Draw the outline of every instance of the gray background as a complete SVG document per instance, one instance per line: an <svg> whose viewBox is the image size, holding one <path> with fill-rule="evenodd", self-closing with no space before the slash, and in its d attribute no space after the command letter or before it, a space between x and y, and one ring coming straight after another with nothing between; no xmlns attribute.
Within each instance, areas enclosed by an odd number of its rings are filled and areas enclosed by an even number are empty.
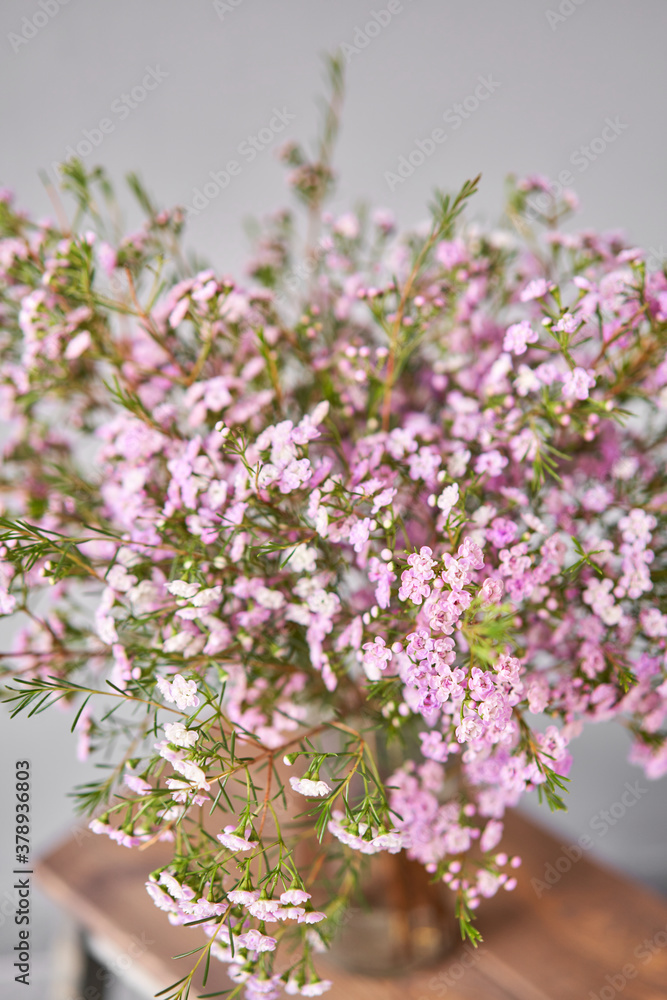
<svg viewBox="0 0 667 1000"><path fill-rule="evenodd" d="M481 170L484 178L473 211L487 223L501 214L505 174L541 172L553 178L568 168L583 206L574 225L607 229L625 228L632 240L649 248L655 264L664 260L667 148L665 121L667 3L618 0L516 0L504 3L475 0L404 0L401 12L349 60L344 124L335 162L343 176L334 206L349 206L364 198L393 209L403 225L419 222L434 185L451 189ZM322 52L364 40L357 33L386 2L350 0L235 0L222 15L206 0L68 1L23 44L16 39L41 9L36 1L3 0L0 16L0 97L4 140L0 157L0 182L14 189L21 205L39 217L53 212L39 175L108 117L114 126L84 162L103 162L118 183L127 169L139 170L161 205L191 204L193 193L232 158L242 162L241 173L191 222L189 241L221 271L240 274L247 249L243 220L279 207L285 200L283 171L273 154L285 138L311 139L318 123L315 98L322 90ZM91 771L75 761L68 719L56 710L35 720L0 725L0 801L8 802L12 762L25 756L33 759L36 850L56 841L74 822L67 792ZM621 730L603 725L591 728L573 747L576 759L569 814L552 817L532 803L525 807L556 829L566 845L587 831L595 815L619 802L626 783L641 776L625 763L627 740ZM642 781L640 799L605 835L593 832L592 854L667 892L667 785ZM13 924L4 917L11 845L8 821L0 831L0 987L9 1000L27 993L15 986L7 952L14 944ZM57 928L53 907L38 898L33 931L35 995L45 995L50 963L45 951ZM444 127L448 138L407 181L391 191L384 176L436 127ZM282 133L250 163L239 152L239 145L270 122L275 107L295 116ZM442 122L445 112L475 92L480 76L494 80L494 92L457 130ZM149 66L167 75L122 121L116 102L143 80ZM619 136L583 171L576 151L601 135L608 117L619 123ZM58 0L42 0L52 12Z"/></svg>

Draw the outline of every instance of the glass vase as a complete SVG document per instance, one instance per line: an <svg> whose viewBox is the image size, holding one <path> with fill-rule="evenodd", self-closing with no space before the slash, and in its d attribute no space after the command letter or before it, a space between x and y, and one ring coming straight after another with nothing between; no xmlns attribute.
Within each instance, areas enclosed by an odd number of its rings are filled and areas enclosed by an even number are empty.
<svg viewBox="0 0 667 1000"><path fill-rule="evenodd" d="M349 972L373 976L398 975L436 963L455 948L458 938L458 925L455 918L452 893L441 883L433 883L422 865L407 858L406 852L402 851L396 854L379 853L368 858L360 879L356 897L342 919L340 928L327 955L332 962Z"/></svg>

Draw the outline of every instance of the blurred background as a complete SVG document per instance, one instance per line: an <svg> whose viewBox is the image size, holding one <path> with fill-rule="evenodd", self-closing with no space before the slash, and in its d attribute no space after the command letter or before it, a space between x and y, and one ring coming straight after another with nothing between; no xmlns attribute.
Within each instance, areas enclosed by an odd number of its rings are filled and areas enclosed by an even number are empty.
<svg viewBox="0 0 667 1000"><path fill-rule="evenodd" d="M632 241L647 248L653 266L663 266L667 253L667 133L665 127L667 6L663 0L515 0L509 5L470 0L178 0L3 0L0 12L0 99L4 140L0 154L0 183L14 190L20 205L38 217L54 214L39 171L53 174L57 164L76 151L87 166L103 163L119 189L125 172L137 170L160 204L194 207L186 241L222 272L241 276L248 247L244 222L278 208L288 196L275 150L287 139L314 139L323 84L323 53L342 47L347 62L345 111L335 162L341 178L333 207L352 207L363 199L393 210L402 226L420 223L434 186L454 190L480 171L484 176L471 212L488 223L501 216L505 175L543 173L556 182L565 171L583 206L571 224L575 228L624 229ZM588 730L572 747L575 757L569 813L552 816L534 801L524 806L568 845L587 832L594 843L589 853L667 894L667 781L650 783L625 762L628 740L620 729L601 724ZM75 820L67 793L93 771L76 760L69 718L55 710L34 719L1 720L0 802L8 803L14 760L33 760L34 850L42 850L67 834ZM11 953L15 938L9 860L0 862L0 993L9 1000L26 994L14 982ZM33 978L37 996L47 996L51 963L48 950L59 925L55 910L42 896L35 901ZM447 136L406 178L397 177L399 165L437 127ZM0 822L0 859L11 859L10 825ZM619 805L627 782L637 788L635 805ZM128 226L139 220L124 193ZM231 159L241 166L233 176L225 174ZM117 986L112 1000L127 995Z"/></svg>

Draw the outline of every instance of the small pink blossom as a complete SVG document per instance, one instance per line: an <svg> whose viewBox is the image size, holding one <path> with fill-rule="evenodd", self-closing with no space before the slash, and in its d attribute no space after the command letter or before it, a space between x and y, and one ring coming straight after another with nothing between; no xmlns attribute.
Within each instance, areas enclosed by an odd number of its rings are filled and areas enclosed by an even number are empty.
<svg viewBox="0 0 667 1000"><path fill-rule="evenodd" d="M238 947L253 952L263 952L275 950L277 943L277 939L263 934L254 928L237 937L235 942Z"/></svg>
<svg viewBox="0 0 667 1000"><path fill-rule="evenodd" d="M541 278L537 278L530 281L520 294L520 301L526 302L545 297L549 290L549 286L546 280Z"/></svg>
<svg viewBox="0 0 667 1000"><path fill-rule="evenodd" d="M167 741L175 745L188 748L194 746L198 739L199 733L195 731L189 730L181 723L165 723L164 728Z"/></svg>
<svg viewBox="0 0 667 1000"><path fill-rule="evenodd" d="M117 255L116 250L108 243L102 240L98 245L97 251L100 263L107 276L110 276L117 267Z"/></svg>
<svg viewBox="0 0 667 1000"><path fill-rule="evenodd" d="M302 903L306 902L311 898L311 894L299 889L290 889L282 893L280 897L281 902L286 906L291 905L299 905Z"/></svg>
<svg viewBox="0 0 667 1000"><path fill-rule="evenodd" d="M485 473L492 477L498 476L508 464L508 459L504 456L496 449L492 449L479 455L475 462L474 468L476 473L481 474Z"/></svg>
<svg viewBox="0 0 667 1000"><path fill-rule="evenodd" d="M282 919L282 908L280 902L276 900L261 898L248 905L248 910L251 915L264 922L275 922Z"/></svg>
<svg viewBox="0 0 667 1000"><path fill-rule="evenodd" d="M12 614L16 608L17 602L16 597L8 593L4 588L0 587L0 615L5 615Z"/></svg>
<svg viewBox="0 0 667 1000"><path fill-rule="evenodd" d="M396 575L388 564L374 556L369 559L368 566L368 575L370 581L376 583L375 597L379 607L384 609L389 607L391 596L391 585L396 579Z"/></svg>
<svg viewBox="0 0 667 1000"><path fill-rule="evenodd" d="M137 775L126 773L123 776L124 783L134 792L141 795L144 795L152 790L152 785Z"/></svg>
<svg viewBox="0 0 667 1000"><path fill-rule="evenodd" d="M299 921L304 916L306 912L304 907L296 906L287 906L280 909L280 918L282 919Z"/></svg>
<svg viewBox="0 0 667 1000"><path fill-rule="evenodd" d="M174 769L183 775L186 780L201 790L209 790L210 786L206 779L205 772L191 760L174 760L173 765Z"/></svg>
<svg viewBox="0 0 667 1000"><path fill-rule="evenodd" d="M330 989L333 984L331 980L313 980L301 988L301 995L307 997L312 997L321 996Z"/></svg>
<svg viewBox="0 0 667 1000"><path fill-rule="evenodd" d="M456 729L456 739L461 743L479 739L482 735L484 731L484 723L476 716L471 715L463 719Z"/></svg>
<svg viewBox="0 0 667 1000"><path fill-rule="evenodd" d="M292 776L289 780L293 790L307 797L325 797L329 795L333 789L323 780L313 780L306 778L299 778Z"/></svg>
<svg viewBox="0 0 667 1000"><path fill-rule="evenodd" d="M437 506L446 519L459 501L459 489L458 484L454 483L444 489L437 499Z"/></svg>
<svg viewBox="0 0 667 1000"><path fill-rule="evenodd" d="M364 670L368 679L372 681L379 680L387 668L392 657L392 651L386 647L385 640L381 637L376 637L374 641L364 644L362 648L363 652L362 662Z"/></svg>
<svg viewBox="0 0 667 1000"><path fill-rule="evenodd" d="M64 356L66 360L74 360L81 356L92 344L91 333L87 330L83 330L73 337L65 349Z"/></svg>
<svg viewBox="0 0 667 1000"><path fill-rule="evenodd" d="M489 851L494 849L501 840L503 831L503 823L492 819L486 825L482 833L480 840L480 847L482 851Z"/></svg>
<svg viewBox="0 0 667 1000"><path fill-rule="evenodd" d="M358 553L362 551L368 541L372 524L371 519L367 517L356 522L351 529L349 539L354 551Z"/></svg>
<svg viewBox="0 0 667 1000"><path fill-rule="evenodd" d="M306 912L297 919L299 923L311 924L320 922L326 918L326 914L320 911L311 910Z"/></svg>
<svg viewBox="0 0 667 1000"><path fill-rule="evenodd" d="M182 598L192 598L200 589L200 584L196 583L188 583L183 580L175 580L167 584L167 590L175 596Z"/></svg>
<svg viewBox="0 0 667 1000"><path fill-rule="evenodd" d="M553 325L553 329L557 332L564 332L568 334L571 334L575 332L578 326L578 321L571 313L567 312Z"/></svg>
<svg viewBox="0 0 667 1000"><path fill-rule="evenodd" d="M261 894L260 890L247 891L245 890L233 890L227 893L227 897L233 904L247 906L255 902L259 899Z"/></svg>
<svg viewBox="0 0 667 1000"><path fill-rule="evenodd" d="M580 367L575 367L573 371L567 373L563 382L562 391L563 398L570 399L586 400L589 396L589 390L595 386L596 382L595 378L591 373Z"/></svg>
<svg viewBox="0 0 667 1000"><path fill-rule="evenodd" d="M186 681L182 675L177 673L171 682L161 677L157 678L156 682L160 692L167 701L175 703L179 709L184 710L191 707L197 707L200 703L199 699L196 694L197 690L196 682L192 681Z"/></svg>
<svg viewBox="0 0 667 1000"><path fill-rule="evenodd" d="M398 593L399 600L405 601L409 600L416 604L421 604L423 598L428 597L431 591L428 581L432 580L435 575L434 571L435 561L432 557L432 549L427 546L422 546L419 553L413 553L408 556L407 560L409 568L402 573L401 580L401 586Z"/></svg>
<svg viewBox="0 0 667 1000"><path fill-rule="evenodd" d="M481 589L481 595L485 603L492 604L496 604L500 602L503 592L503 580L487 578L483 582Z"/></svg>
<svg viewBox="0 0 667 1000"><path fill-rule="evenodd" d="M112 828L108 823L105 823L97 818L93 818L88 825L90 830L96 834L104 834L108 835L111 832Z"/></svg>
<svg viewBox="0 0 667 1000"><path fill-rule="evenodd" d="M218 840L227 848L233 851L247 851L252 850L258 846L257 842L249 840L249 835L243 837L236 833L234 827L230 825L225 827L222 833L216 835Z"/></svg>
<svg viewBox="0 0 667 1000"><path fill-rule="evenodd" d="M523 320L518 323L513 324L507 329L502 347L506 351L511 351L517 355L524 354L528 345L537 342L538 336L528 321Z"/></svg>

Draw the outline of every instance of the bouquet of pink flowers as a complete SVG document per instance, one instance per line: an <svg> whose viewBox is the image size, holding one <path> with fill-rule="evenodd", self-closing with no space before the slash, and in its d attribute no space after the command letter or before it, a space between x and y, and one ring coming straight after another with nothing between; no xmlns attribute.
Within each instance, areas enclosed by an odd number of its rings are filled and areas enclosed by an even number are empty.
<svg viewBox="0 0 667 1000"><path fill-rule="evenodd" d="M148 219L141 230L122 237L103 208L112 191L103 173L67 163L64 182L79 207L75 223L33 222L3 192L0 207L1 406L10 427L3 451L0 533L0 611L17 619L15 642L3 660L7 699L17 712L61 701L72 709L82 757L114 741L117 765L108 777L79 791L93 829L128 847L159 839L173 844L172 863L153 874L146 888L173 924L196 924L209 935L196 964L216 956L249 999L324 993L312 956L328 945L351 884L343 878L323 902L293 851L306 823L317 855L354 870L373 853L404 851L452 889L463 934L477 938L473 915L483 898L514 887L519 860L502 853L503 813L531 790L559 809L570 763L569 744L585 723L617 718L632 734L631 758L653 779L667 773L666 546L667 279L618 236L560 230L573 198L555 199L539 176L512 186L504 225L490 231L464 221L461 213L477 182L467 183L455 198L437 194L428 226L400 236L387 210L331 215L322 206L333 182L328 156L337 117L334 99L316 156L291 145L284 153L294 191L310 212L309 239L298 263L293 213L276 214L259 237L246 284L187 263L179 248L184 215L157 210L135 177L130 180ZM301 804L301 830L285 822L285 792ZM173 997L187 997L191 974L174 987ZM377 762L381 741L392 769Z"/></svg>

